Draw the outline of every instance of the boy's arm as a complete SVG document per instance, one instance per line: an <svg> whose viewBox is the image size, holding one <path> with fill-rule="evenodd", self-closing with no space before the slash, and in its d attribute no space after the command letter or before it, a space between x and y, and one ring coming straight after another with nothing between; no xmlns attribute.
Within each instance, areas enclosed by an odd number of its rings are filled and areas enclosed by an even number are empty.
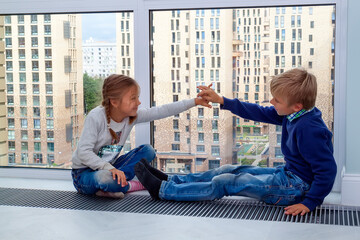
<svg viewBox="0 0 360 240"><path fill-rule="evenodd" d="M310 211L314 210L318 205L322 204L324 199L331 191L335 180L337 169L335 160L333 156L333 151L331 139L332 135L327 129L316 126L299 127L299 131L297 131L298 137L298 145L300 153L303 157L307 164L309 164L312 172L313 178L309 191L306 193L305 198L301 203L310 209Z"/></svg>
<svg viewBox="0 0 360 240"><path fill-rule="evenodd" d="M220 108L223 109L229 110L233 113L245 119L279 125L282 125L283 117L278 115L274 107L263 107L257 104L249 103L242 102L237 99L230 99L220 96L216 93L210 87L204 86L198 86L199 89L202 90L198 95L198 96L203 98L208 101L215 103L219 103L221 104Z"/></svg>
<svg viewBox="0 0 360 240"><path fill-rule="evenodd" d="M278 115L274 107L264 107L257 104L251 103L242 102L237 99L230 99L223 97L224 102L225 103L219 107L222 109L230 110L232 113L237 115L245 119L247 119L255 121L268 123L278 125L282 125L283 119L284 117Z"/></svg>

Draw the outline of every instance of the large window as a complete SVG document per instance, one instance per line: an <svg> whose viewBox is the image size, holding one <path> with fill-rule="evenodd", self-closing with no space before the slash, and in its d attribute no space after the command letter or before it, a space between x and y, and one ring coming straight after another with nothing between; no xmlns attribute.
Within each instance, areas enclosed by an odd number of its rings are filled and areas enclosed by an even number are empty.
<svg viewBox="0 0 360 240"><path fill-rule="evenodd" d="M12 84L13 94L6 92L0 102L6 104L4 109L15 108L0 114L8 125L0 142L7 151L0 153L0 165L31 165L70 168L71 155L77 144L85 115L91 108L84 97L85 72L94 79L102 79L112 72L135 76L141 88L140 99L144 107L157 106L167 103L195 97L197 93L196 86L213 83L213 89L221 95L268 106L271 98L269 89L270 76L298 66L309 68L318 76L319 86L317 106L322 110L325 122L334 133L335 153L339 169L343 167L345 158L344 136L345 132L345 97L346 69L339 59L346 53L346 2L339 0L314 0L314 6L298 6L302 1L289 0L278 12L273 4L256 0L251 2L251 7L246 6L247 2L234 0L226 1L164 1L142 0L138 1L108 0L109 4L98 4L94 7L94 0L90 0L87 5L77 1L73 6L52 4L56 0L49 0L47 4L40 4L35 0L30 3L40 7L29 8L28 3L16 5L9 3L9 10L20 15L10 15L0 10L4 15L4 49L0 49L6 73L0 79L5 78L5 84ZM242 164L244 158L269 158L269 166L273 166L272 159L281 155L273 146L277 145L277 127L238 118L226 111L203 108L203 112L196 107L177 116L154 122L154 127L149 123L137 125L126 145L126 151L145 143L152 143L157 151L156 165L163 170L172 169L176 171L185 168L193 172L207 170L209 165ZM95 37L95 33L102 35L112 34L112 43L116 42L116 48L108 48L116 53L116 57L102 54L101 64L91 46L99 41L105 42L109 39ZM40 129L33 129L33 107L40 108ZM41 152L34 152L34 130L41 131ZM66 134L66 126L72 126L71 141L58 143ZM123 11L118 13L94 14L73 14L75 8L83 13L96 10L100 12ZM26 85L26 98L20 98L20 83ZM54 152L47 153L47 141L54 142ZM220 152L218 156L212 156L212 146L219 146ZM21 142L28 142L28 151L21 153ZM111 57L111 63L116 62L115 71L111 64L106 65L105 57ZM167 169L163 164L168 159L172 159L173 165ZM24 36L18 36L19 25L24 25ZM27 129L21 129L21 119L27 119ZM199 133L204 133L204 142L198 143ZM65 107L65 90L71 103ZM197 152L197 145L204 145L204 152ZM218 120L217 129L213 128L212 120ZM92 92L100 95L98 84ZM275 15L278 19L278 28L274 27ZM29 9L38 9L42 13L29 12ZM26 105L20 107L20 100L26 100ZM51 12L62 12L70 14L47 14ZM8 141L15 143L9 150ZM276 158L273 162L281 162L281 158ZM180 138L175 137L174 132L178 132ZM115 22L115 28L109 26ZM213 109L220 107L213 104ZM198 21L198 29L194 28ZM263 7L256 7L257 3Z"/></svg>
<svg viewBox="0 0 360 240"><path fill-rule="evenodd" d="M318 78L318 96L316 105L323 113L323 118L329 129L333 132L334 112L334 93L331 87L334 83L330 73L335 69L331 63L335 53L331 51L331 45L334 41L335 24L332 19L335 8L335 5L301 6L282 7L283 11L277 11L275 7L268 7L209 9L150 11L152 21L150 30L152 57L151 61L152 71L153 101L157 106L171 102L194 98L198 92L196 86L212 84L213 89L222 96L271 107L270 81L272 76L297 67L306 68ZM154 121L154 146L157 151L157 166L164 166L167 158L173 158L176 164L191 157L192 171L205 171L210 166L229 164L251 164L256 166L262 162L268 162L268 166L272 167L283 160L281 149L281 134L277 133L279 127L236 117L233 121L233 115L228 111L219 110L219 106L213 103L213 110L199 106L170 118ZM196 161L203 158L206 164L198 165L195 169ZM316 31L317 26L321 26L322 31ZM173 134L182 136L174 139ZM174 144L178 146L175 153ZM296 14L291 13L296 8Z"/></svg>
<svg viewBox="0 0 360 240"><path fill-rule="evenodd" d="M7 126L3 126L0 135L7 137L0 140L9 147L1 147L0 156L0 166L26 166L35 165L41 167L71 168L71 156L78 143L86 114L101 103L101 89L103 80L111 74L116 73L134 76L134 61L133 12L115 12L113 13L73 14L42 14L6 15L4 23L3 33L5 42L4 49L0 49L0 56L5 64L5 75L0 77L6 81L5 99L0 99L6 106L6 112L0 115L6 116ZM127 152L135 146L135 138L133 132L127 143ZM125 26L121 33L117 36L118 29ZM180 140L180 132L174 138ZM120 49L124 49L124 55L120 54ZM122 65L123 60L127 63Z"/></svg>

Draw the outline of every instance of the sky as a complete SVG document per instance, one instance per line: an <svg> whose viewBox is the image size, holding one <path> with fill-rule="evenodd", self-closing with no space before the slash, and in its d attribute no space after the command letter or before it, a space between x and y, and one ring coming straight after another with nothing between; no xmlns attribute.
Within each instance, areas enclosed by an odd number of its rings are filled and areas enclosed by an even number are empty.
<svg viewBox="0 0 360 240"><path fill-rule="evenodd" d="M116 27L115 29L116 22L115 13L91 13L87 14L82 14L82 37L83 43L91 37L96 41L100 41L115 42L116 40Z"/></svg>

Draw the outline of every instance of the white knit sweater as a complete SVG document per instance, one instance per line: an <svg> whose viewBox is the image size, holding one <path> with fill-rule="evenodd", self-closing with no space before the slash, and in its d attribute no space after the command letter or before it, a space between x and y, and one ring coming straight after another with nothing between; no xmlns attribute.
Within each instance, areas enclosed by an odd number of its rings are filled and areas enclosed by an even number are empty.
<svg viewBox="0 0 360 240"><path fill-rule="evenodd" d="M103 169L109 170L114 168L109 162L120 153L115 152L110 154L105 155L101 158L97 155L100 148L109 144L110 146L112 138L107 127L107 122L105 110L102 106L99 106L90 111L85 120L83 130L76 149L72 156L72 168L77 169L89 167L94 170ZM137 116L135 120L132 124L129 124L129 117L125 118L122 122L118 123L111 119L110 126L115 132L121 132L121 136L118 145L123 146L132 129L135 124L156 120L175 115L188 109L195 106L195 99L190 99L151 108L139 108L137 112Z"/></svg>

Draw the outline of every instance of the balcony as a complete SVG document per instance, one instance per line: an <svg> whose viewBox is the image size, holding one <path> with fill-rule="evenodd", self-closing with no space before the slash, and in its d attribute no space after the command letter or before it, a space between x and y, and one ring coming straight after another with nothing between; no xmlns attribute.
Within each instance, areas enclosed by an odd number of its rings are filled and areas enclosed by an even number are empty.
<svg viewBox="0 0 360 240"><path fill-rule="evenodd" d="M233 45L243 45L243 40L241 40L233 39L232 42Z"/></svg>
<svg viewBox="0 0 360 240"><path fill-rule="evenodd" d="M233 57L243 57L243 52L241 51L233 51L232 54Z"/></svg>

